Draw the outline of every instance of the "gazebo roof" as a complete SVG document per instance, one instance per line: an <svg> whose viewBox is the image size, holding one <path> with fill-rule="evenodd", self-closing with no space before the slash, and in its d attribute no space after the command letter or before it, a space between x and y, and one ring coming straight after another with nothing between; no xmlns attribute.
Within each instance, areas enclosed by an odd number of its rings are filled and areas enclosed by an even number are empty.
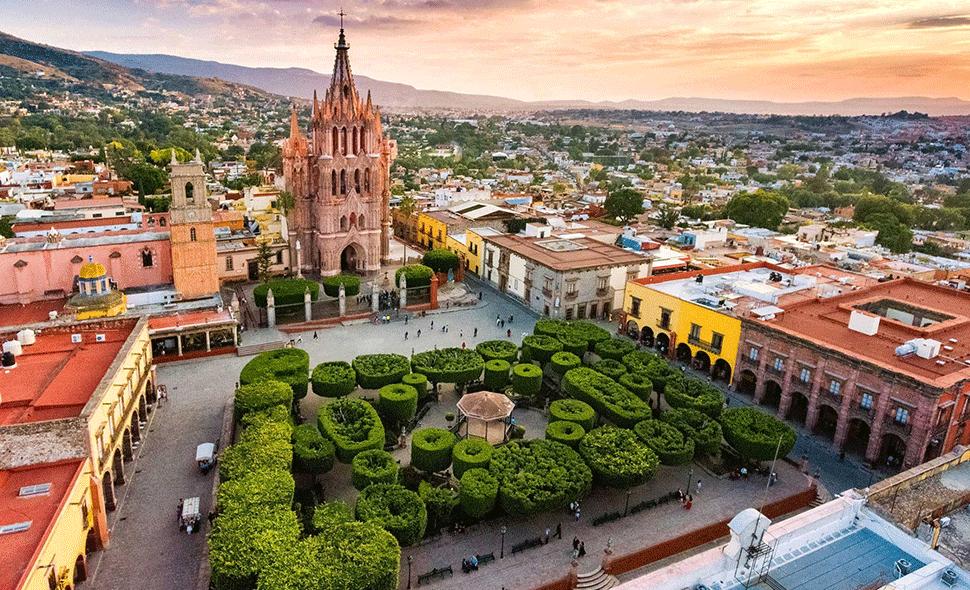
<svg viewBox="0 0 970 590"><path fill-rule="evenodd" d="M465 416L488 421L507 418L515 406L514 402L502 393L487 391L483 391L464 395L458 402L457 406Z"/></svg>

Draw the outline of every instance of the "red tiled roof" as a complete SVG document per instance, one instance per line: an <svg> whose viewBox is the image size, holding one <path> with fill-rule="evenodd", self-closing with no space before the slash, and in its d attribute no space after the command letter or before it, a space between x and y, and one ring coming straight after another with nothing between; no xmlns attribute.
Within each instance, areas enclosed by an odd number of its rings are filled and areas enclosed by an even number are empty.
<svg viewBox="0 0 970 590"><path fill-rule="evenodd" d="M38 301L23 305L18 304L0 305L0 327L14 326L40 322L49 320L49 311L55 311L59 312L64 308L67 299L61 299Z"/></svg>

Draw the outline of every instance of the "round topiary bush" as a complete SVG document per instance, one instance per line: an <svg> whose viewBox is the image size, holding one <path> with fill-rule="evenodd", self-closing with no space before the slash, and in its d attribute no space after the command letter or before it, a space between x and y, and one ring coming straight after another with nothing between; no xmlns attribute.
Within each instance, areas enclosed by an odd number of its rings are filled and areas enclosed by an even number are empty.
<svg viewBox="0 0 970 590"><path fill-rule="evenodd" d="M641 440L657 454L661 464L672 466L686 464L692 460L694 453L694 443L692 439L686 438L682 432L669 423L659 420L646 420L634 426L634 431Z"/></svg>
<svg viewBox="0 0 970 590"><path fill-rule="evenodd" d="M293 391L293 398L299 400L306 396L308 388L309 362L309 355L306 351L294 348L266 351L256 356L245 365L239 375L239 381L241 385L248 385L256 382L273 380L289 384Z"/></svg>
<svg viewBox="0 0 970 590"><path fill-rule="evenodd" d="M332 361L318 364L313 370L311 377L312 390L317 395L322 397L333 398L346 396L356 388L356 375L350 364L344 361Z"/></svg>
<svg viewBox="0 0 970 590"><path fill-rule="evenodd" d="M670 379L666 380L664 392L664 400L673 408L682 408L698 410L715 419L719 418L723 409L724 401L724 396L721 391L716 388L696 379L688 378L678 380Z"/></svg>
<svg viewBox="0 0 970 590"><path fill-rule="evenodd" d="M510 364L514 362L517 358L518 348L513 342L506 340L492 340L483 342L478 344L475 349L482 357L486 361L497 359L506 361Z"/></svg>
<svg viewBox="0 0 970 590"><path fill-rule="evenodd" d="M390 423L399 425L409 423L416 415L418 399L418 391L414 387L400 383L383 386L379 391L379 410Z"/></svg>
<svg viewBox="0 0 970 590"><path fill-rule="evenodd" d="M321 435L316 426L312 424L304 424L294 428L292 436L293 446L293 470L298 473L317 474L325 473L332 469L335 461L335 448L332 442Z"/></svg>
<svg viewBox="0 0 970 590"><path fill-rule="evenodd" d="M460 260L458 255L451 251L442 248L428 250L424 255L422 260L422 264L430 268L437 273L446 273L450 270L457 270L460 266Z"/></svg>
<svg viewBox="0 0 970 590"><path fill-rule="evenodd" d="M618 378L618 383L629 390L642 400L649 401L653 392L653 384L649 377L640 373L624 373Z"/></svg>
<svg viewBox="0 0 970 590"><path fill-rule="evenodd" d="M352 484L358 490L362 490L372 484L396 484L398 479L399 467L395 459L387 452L381 449L374 449L358 453L352 460Z"/></svg>
<svg viewBox="0 0 970 590"><path fill-rule="evenodd" d="M495 359L486 362L484 366L484 375L483 384L486 390L501 392L508 385L511 366L507 360Z"/></svg>
<svg viewBox="0 0 970 590"><path fill-rule="evenodd" d="M597 342L594 346L594 352L603 359L610 359L618 361L622 361L623 357L627 354L635 350L635 345L627 339L612 338L610 339Z"/></svg>
<svg viewBox="0 0 970 590"><path fill-rule="evenodd" d="M355 513L358 520L375 524L392 534L402 546L412 545L423 537L427 524L427 509L418 494L396 484L375 484L364 489L358 496L356 504Z"/></svg>
<svg viewBox="0 0 970 590"><path fill-rule="evenodd" d="M354 275L338 274L340 275L329 276L322 279L323 288L326 295L333 297L339 297L339 293L340 285L344 285L345 297L357 296L360 292L360 278Z"/></svg>
<svg viewBox="0 0 970 590"><path fill-rule="evenodd" d="M555 337L540 335L531 335L524 338L522 343L523 351L527 350L531 361L536 361L542 364L548 362L555 353L562 351L562 345Z"/></svg>
<svg viewBox="0 0 970 590"><path fill-rule="evenodd" d="M566 373L562 381L563 391L569 396L588 403L601 416L621 427L631 428L638 422L652 418L652 411L645 402L610 378L590 368L580 367Z"/></svg>
<svg viewBox="0 0 970 590"><path fill-rule="evenodd" d="M716 451L720 446L722 439L722 432L721 425L714 419L700 411L691 409L672 409L661 414L661 419L681 431L686 438L694 442L694 456L707 455Z"/></svg>
<svg viewBox="0 0 970 590"><path fill-rule="evenodd" d="M550 414L549 418L550 422L561 421L573 422L579 425L587 432L593 429L596 417L594 409L588 404L582 401L574 399L561 399L551 402L549 410Z"/></svg>
<svg viewBox="0 0 970 590"><path fill-rule="evenodd" d="M405 385L409 385L415 388L418 393L419 401L427 397L429 392L428 387L428 381L427 376L419 373L409 373L401 378L401 383Z"/></svg>
<svg viewBox="0 0 970 590"><path fill-rule="evenodd" d="M334 443L338 460L344 463L350 463L355 455L366 450L383 448L385 439L384 427L374 407L365 401L353 398L340 398L321 408L318 413L318 426L321 433Z"/></svg>
<svg viewBox="0 0 970 590"><path fill-rule="evenodd" d="M467 470L460 478L459 495L459 505L466 514L473 518L482 518L491 512L496 505L499 488L499 482L489 471L479 468Z"/></svg>
<svg viewBox="0 0 970 590"><path fill-rule="evenodd" d="M413 372L424 374L432 383L466 383L478 380L481 376L484 365L484 359L475 351L470 349L454 348L445 348L418 353L413 356L411 363Z"/></svg>
<svg viewBox="0 0 970 590"><path fill-rule="evenodd" d="M611 359L603 359L593 364L592 368L596 371L616 381L628 371L625 366L619 361Z"/></svg>
<svg viewBox="0 0 970 590"><path fill-rule="evenodd" d="M724 439L742 456L753 461L770 461L774 458L776 450L779 459L786 457L793 448L796 438L794 430L774 417L752 408L745 407L726 410L721 417Z"/></svg>
<svg viewBox="0 0 970 590"><path fill-rule="evenodd" d="M579 444L579 453L590 467L599 482L612 487L630 487L642 484L653 476L659 464L658 456L630 430L608 426L589 431Z"/></svg>
<svg viewBox="0 0 970 590"><path fill-rule="evenodd" d="M576 451L561 443L549 440L537 439L528 442L514 441L496 449L489 466L489 471L499 482L499 501L503 511L510 515L530 515L546 511L565 508L571 502L582 498L591 490L592 472Z"/></svg>
<svg viewBox="0 0 970 590"><path fill-rule="evenodd" d="M254 302L257 307L266 308L268 291L272 290L274 297L274 302L276 306L303 304L305 292L310 290L311 300L316 301L319 295L320 285L314 281L295 278L285 278L272 280L255 287L253 293Z"/></svg>
<svg viewBox="0 0 970 590"><path fill-rule="evenodd" d="M583 338L566 333L560 333L557 337L563 347L563 351L571 353L582 359L587 351L588 347L588 342Z"/></svg>
<svg viewBox="0 0 970 590"><path fill-rule="evenodd" d="M551 440L562 443L574 449L578 448L580 442L586 433L585 429L575 422L559 421L553 421L548 424L545 433L545 438Z"/></svg>
<svg viewBox="0 0 970 590"><path fill-rule="evenodd" d="M559 375L563 375L569 370L581 366L582 362L580 357L573 353L565 351L561 351L554 354L550 359L552 370Z"/></svg>
<svg viewBox="0 0 970 590"><path fill-rule="evenodd" d="M456 443L453 449L452 455L453 461L453 471L456 478L460 479L467 470L478 468L487 469L492 456L495 450L490 443L484 439L470 438L466 438Z"/></svg>
<svg viewBox="0 0 970 590"><path fill-rule="evenodd" d="M426 428L413 432L411 444L411 467L428 472L439 472L448 469L451 463L452 451L456 441L455 435L447 430L436 428Z"/></svg>
<svg viewBox="0 0 970 590"><path fill-rule="evenodd" d="M370 354L357 356L351 363L356 375L356 381L359 386L365 389L379 389L387 385L401 382L402 378L410 372L410 363L406 356L396 354Z"/></svg>
<svg viewBox="0 0 970 590"><path fill-rule="evenodd" d="M288 408L292 406L293 398L292 388L287 384L273 380L267 380L240 386L235 392L234 409L234 416L237 421L250 412L267 410L275 406L284 406Z"/></svg>
<svg viewBox="0 0 970 590"><path fill-rule="evenodd" d="M576 321L569 322L563 330L561 334L586 341L588 351L593 351L598 342L609 340L612 336L609 331L588 321Z"/></svg>
<svg viewBox="0 0 970 590"><path fill-rule="evenodd" d="M543 335L555 337L562 333L566 326L566 322L557 319L541 318L535 324L533 333L536 335Z"/></svg>
<svg viewBox="0 0 970 590"><path fill-rule="evenodd" d="M400 288L401 278L402 274L406 276L407 284L408 288L428 287L435 272L430 268L423 265L410 265L399 268L395 274L395 285Z"/></svg>
<svg viewBox="0 0 970 590"><path fill-rule="evenodd" d="M540 392L542 380L542 369L535 365L528 363L521 363L513 367L511 379L513 390L518 395L531 399L536 399Z"/></svg>

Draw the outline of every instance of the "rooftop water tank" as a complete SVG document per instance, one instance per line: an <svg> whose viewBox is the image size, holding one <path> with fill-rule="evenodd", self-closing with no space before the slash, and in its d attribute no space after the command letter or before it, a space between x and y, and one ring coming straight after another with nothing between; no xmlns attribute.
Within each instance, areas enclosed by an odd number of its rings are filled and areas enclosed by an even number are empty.
<svg viewBox="0 0 970 590"><path fill-rule="evenodd" d="M24 346L28 346L34 344L36 340L35 332L31 329L24 329L17 333L17 340Z"/></svg>
<svg viewBox="0 0 970 590"><path fill-rule="evenodd" d="M4 368L12 368L16 367L16 363L15 356L12 352L5 351L0 358L0 364Z"/></svg>
<svg viewBox="0 0 970 590"><path fill-rule="evenodd" d="M916 353L917 348L915 344L911 342L906 342L895 349L896 356L905 356Z"/></svg>
<svg viewBox="0 0 970 590"><path fill-rule="evenodd" d="M11 340L3 343L2 347L3 353L10 352L15 356L19 356L22 352L22 348L21 343L17 340Z"/></svg>

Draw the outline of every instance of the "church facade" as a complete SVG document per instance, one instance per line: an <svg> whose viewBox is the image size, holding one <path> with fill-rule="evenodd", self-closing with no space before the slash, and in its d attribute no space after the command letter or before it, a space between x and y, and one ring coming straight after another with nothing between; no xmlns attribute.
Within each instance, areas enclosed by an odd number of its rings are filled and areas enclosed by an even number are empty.
<svg viewBox="0 0 970 590"><path fill-rule="evenodd" d="M389 173L391 149L383 131L379 109L372 105L370 93L362 101L353 81L344 31L341 27L330 86L321 102L314 96L309 135L305 136L300 130L295 109L292 114L290 136L283 148L283 164L286 190L293 195L294 204L289 214L288 226L290 258L305 273L326 276L342 273L373 274L388 260L391 227Z"/></svg>

